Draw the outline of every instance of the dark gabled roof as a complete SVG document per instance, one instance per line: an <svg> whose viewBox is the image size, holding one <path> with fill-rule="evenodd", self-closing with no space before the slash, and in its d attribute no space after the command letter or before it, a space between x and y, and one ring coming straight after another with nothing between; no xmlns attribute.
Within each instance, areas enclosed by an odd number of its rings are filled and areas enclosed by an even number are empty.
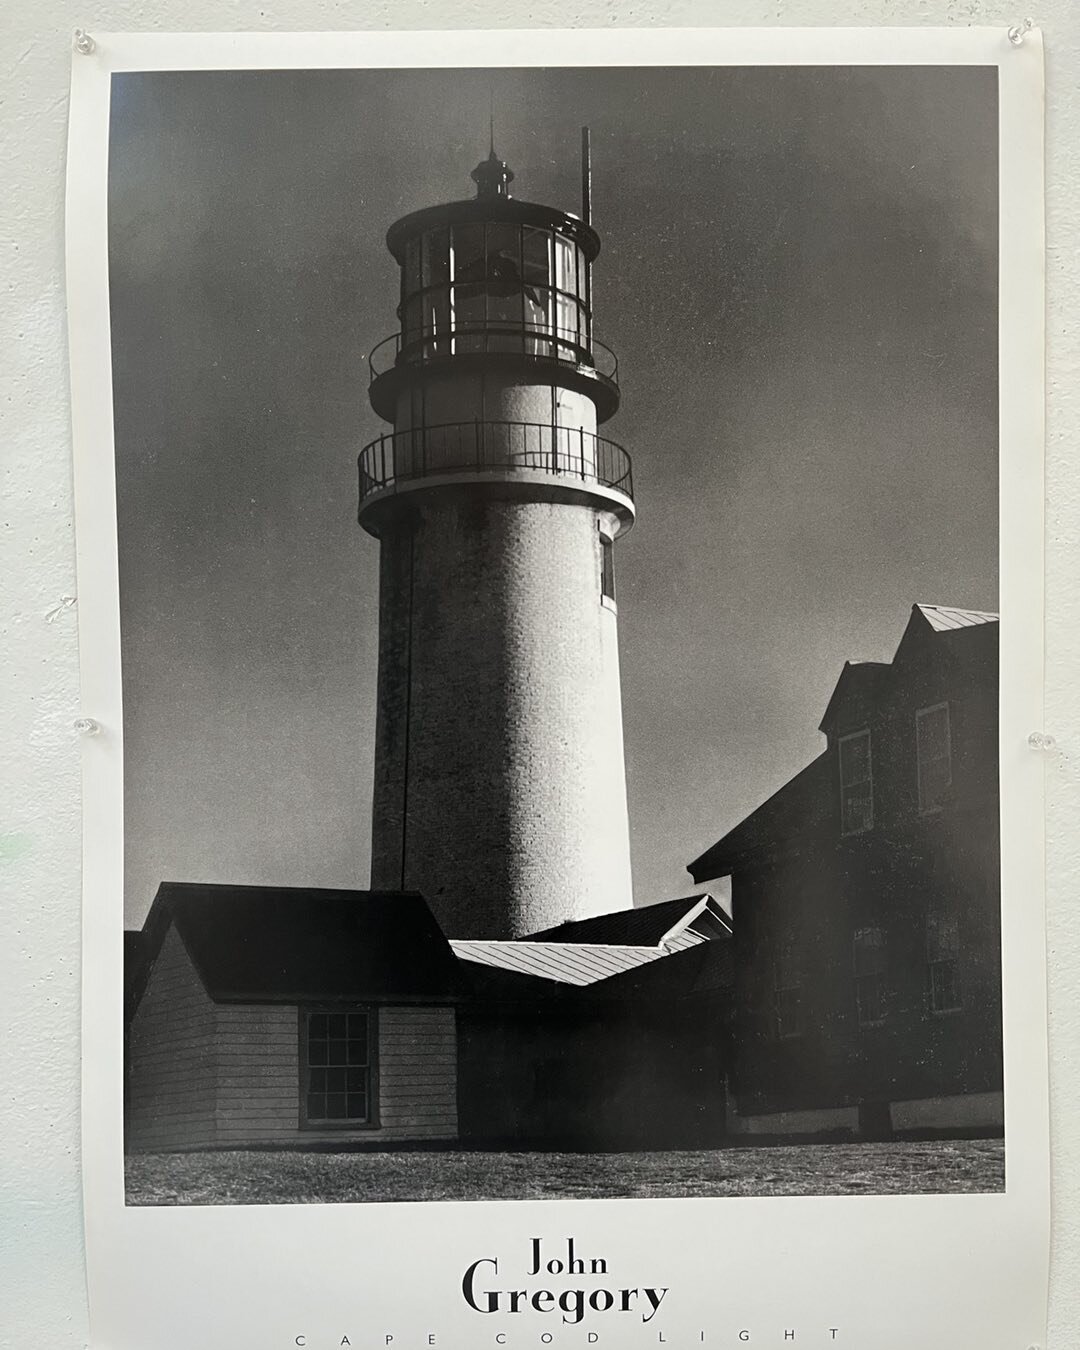
<svg viewBox="0 0 1080 1350"><path fill-rule="evenodd" d="M753 812L689 865L688 870L697 882L725 875L733 870L736 860L763 846L778 840L788 840L813 831L836 810L829 753L826 749Z"/></svg>
<svg viewBox="0 0 1080 1350"><path fill-rule="evenodd" d="M707 897L703 892L692 896L629 909L564 923L527 936L521 941L534 942L602 944L632 946L655 946L695 908Z"/></svg>
<svg viewBox="0 0 1080 1350"><path fill-rule="evenodd" d="M217 1001L280 1002L431 998L450 995L460 987L459 964L421 895L410 893L176 883L162 883L142 931L150 959L155 958L168 927L174 925L208 994Z"/></svg>
<svg viewBox="0 0 1080 1350"><path fill-rule="evenodd" d="M841 709L856 721L863 721L878 701L891 673L890 663L863 661L846 661L818 728L828 735L834 727Z"/></svg>
<svg viewBox="0 0 1080 1350"><path fill-rule="evenodd" d="M927 640L933 644L929 651L950 652L969 667L997 636L998 615L988 612L918 603L912 606L909 619L891 662L845 662L818 728L829 736L846 727L852 729L869 720L871 713L885 702L896 687L907 655Z"/></svg>
<svg viewBox="0 0 1080 1350"><path fill-rule="evenodd" d="M916 603L893 658L892 670L897 681L905 679L904 672L914 665L923 666L930 662L955 671L964 668L964 678L975 682L996 677L1000 624L997 614Z"/></svg>
<svg viewBox="0 0 1080 1350"><path fill-rule="evenodd" d="M847 727L853 729L870 720L872 714L902 687L904 659L927 660L927 652L961 663L967 673L995 670L998 616L993 613L926 604L914 604L892 662L845 662L819 728L831 736ZM736 861L756 849L780 841L789 841L817 830L838 807L828 749L687 867L697 883L730 873Z"/></svg>

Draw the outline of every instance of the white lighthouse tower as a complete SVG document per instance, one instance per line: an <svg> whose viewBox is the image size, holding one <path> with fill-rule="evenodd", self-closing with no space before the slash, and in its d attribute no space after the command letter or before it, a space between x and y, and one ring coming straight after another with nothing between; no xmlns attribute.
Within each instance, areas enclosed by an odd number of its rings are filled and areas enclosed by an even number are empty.
<svg viewBox="0 0 1080 1350"><path fill-rule="evenodd" d="M618 408L617 362L593 337L591 269L601 244L589 221L588 136L583 134L583 218L510 196L511 170L493 152L475 169L476 197L415 211L390 226L386 242L401 270L400 330L372 353L371 405L394 428L360 452L360 524L380 541L380 629L371 885L376 888L420 890L449 937L509 938L632 904L612 552L634 517L630 459L623 449L597 432Z"/></svg>

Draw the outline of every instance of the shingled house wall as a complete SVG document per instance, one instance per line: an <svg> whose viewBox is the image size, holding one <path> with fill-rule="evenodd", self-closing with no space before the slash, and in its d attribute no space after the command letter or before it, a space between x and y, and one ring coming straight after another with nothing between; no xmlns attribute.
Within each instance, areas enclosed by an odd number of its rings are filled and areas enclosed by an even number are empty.
<svg viewBox="0 0 1080 1350"><path fill-rule="evenodd" d="M215 1100L217 1069L217 1010L198 977L174 927L168 929L144 992L133 1019L130 1033L126 1147L130 1151L160 1151L206 1147L215 1142Z"/></svg>
<svg viewBox="0 0 1080 1350"><path fill-rule="evenodd" d="M298 1008L294 1005L222 1004L218 1009L217 1144L229 1147L280 1142L293 1137L299 1144L454 1140L458 1132L455 1010L451 1007L383 1006L377 1011L377 1042L378 1124L353 1130L300 1128Z"/></svg>
<svg viewBox="0 0 1080 1350"><path fill-rule="evenodd" d="M299 1007L295 1004L215 1003L207 994L174 927L169 927L132 1024L129 1053L127 1150L146 1152L291 1143L292 1147L333 1144L454 1140L458 1135L456 1020L453 1006L387 1004L377 1008L377 1124L359 1129L308 1129L301 1126Z"/></svg>

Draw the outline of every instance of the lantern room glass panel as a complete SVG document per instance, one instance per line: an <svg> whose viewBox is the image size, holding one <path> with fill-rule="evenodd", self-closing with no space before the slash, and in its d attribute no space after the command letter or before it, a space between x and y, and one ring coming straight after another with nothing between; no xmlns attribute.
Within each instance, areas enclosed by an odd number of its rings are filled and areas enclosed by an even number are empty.
<svg viewBox="0 0 1080 1350"><path fill-rule="evenodd" d="M475 352L518 352L576 363L589 360L588 262L573 238L557 229L495 220L436 227L406 242L402 265L400 314L402 347L407 359Z"/></svg>
<svg viewBox="0 0 1080 1350"><path fill-rule="evenodd" d="M523 351L524 316L523 312L524 298L521 253L521 227L515 223L493 222L486 225L486 259L485 282L488 336L487 351Z"/></svg>
<svg viewBox="0 0 1080 1350"><path fill-rule="evenodd" d="M422 333L425 355L432 356L450 355L450 237L448 228L439 228L422 235L421 268L422 302Z"/></svg>
<svg viewBox="0 0 1080 1350"><path fill-rule="evenodd" d="M422 339L424 324L423 297L419 294L413 294L404 301L402 309L402 346L406 347Z"/></svg>
<svg viewBox="0 0 1080 1350"><path fill-rule="evenodd" d="M406 246L406 253L403 277L403 286L404 294L408 296L413 294L420 288L420 258L421 244L419 238L414 238L409 240Z"/></svg>
<svg viewBox="0 0 1080 1350"><path fill-rule="evenodd" d="M422 261L421 284L425 290L432 287L449 285L449 231L443 227L426 233L422 238Z"/></svg>
<svg viewBox="0 0 1080 1350"><path fill-rule="evenodd" d="M458 352L482 352L484 348L484 327L486 320L486 275L485 232L483 224L455 225L452 230L450 319L453 332L453 351Z"/></svg>
<svg viewBox="0 0 1080 1350"><path fill-rule="evenodd" d="M523 231L522 270L524 291L526 303L526 327L534 331L549 331L553 322L553 311L551 291L553 272L553 239L551 231L526 226Z"/></svg>

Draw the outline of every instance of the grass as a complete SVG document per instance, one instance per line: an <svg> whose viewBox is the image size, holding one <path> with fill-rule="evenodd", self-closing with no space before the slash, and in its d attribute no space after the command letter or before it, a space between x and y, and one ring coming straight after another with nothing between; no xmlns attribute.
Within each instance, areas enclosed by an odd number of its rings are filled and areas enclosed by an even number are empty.
<svg viewBox="0 0 1080 1350"><path fill-rule="evenodd" d="M1004 1190L1004 1142L1000 1140L934 1141L753 1147L703 1151L594 1154L522 1152L428 1152L330 1153L235 1151L131 1156L126 1165L128 1205L177 1205L460 1200L964 1193Z"/></svg>

